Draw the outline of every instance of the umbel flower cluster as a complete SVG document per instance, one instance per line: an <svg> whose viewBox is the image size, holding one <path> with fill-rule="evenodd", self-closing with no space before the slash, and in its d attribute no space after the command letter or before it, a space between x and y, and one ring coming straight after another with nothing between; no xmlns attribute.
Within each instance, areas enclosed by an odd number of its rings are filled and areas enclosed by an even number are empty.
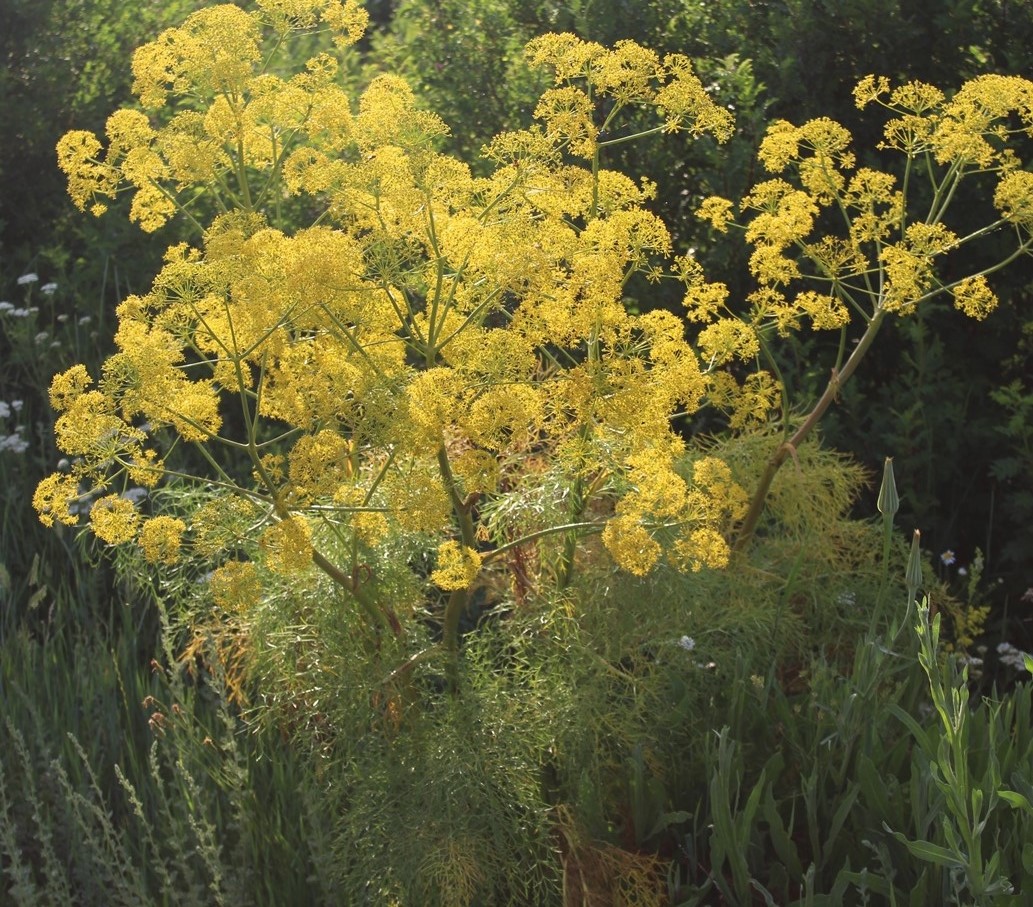
<svg viewBox="0 0 1033 907"><path fill-rule="evenodd" d="M139 106L112 114L105 141L88 132L70 132L57 147L74 202L99 214L118 191L132 192L131 218L150 231L179 216L198 229L198 244L172 246L149 294L127 298L118 311L117 349L97 376L78 365L53 379L57 441L74 466L41 482L34 501L44 523L77 521L73 502L87 490L98 495L88 518L95 534L110 544L138 544L152 562L171 562L188 546L221 563L211 585L229 605L254 596L257 569L289 574L319 567L357 594L376 578L376 547L393 534L429 534L439 546L433 581L462 594L491 560L521 541L596 529L619 566L642 575L662 561L690 571L727 564L731 534L749 502L724 462L705 455L684 468L685 441L672 427L672 415L691 415L709 400L725 407L735 427L785 408L779 380L758 368L741 383L724 365L757 365L771 336L801 326L845 331L858 316L867 330L888 311L906 312L937 292L953 292L960 308L980 318L995 305L983 272L948 285L937 279L935 261L976 236L957 237L942 221L955 184L973 172L996 174L997 227L1011 226L1025 252L1033 220L1033 178L1006 148L1009 129L1031 130L1033 91L1023 80L977 79L949 102L933 88L865 82L858 99L885 103L900 115L887 129L887 146L903 152L910 168L903 178L855 166L848 133L832 121L773 125L760 156L777 177L756 186L742 204L757 286L744 311L688 257L673 258L671 235L649 208L654 186L602 166L606 146L662 131L729 138L731 116L712 102L684 56L660 56L630 41L608 48L567 35L547 35L528 45L528 62L555 75L526 130L500 134L485 149L486 177L435 149L448 129L398 77L377 76L355 102L341 86L338 54L322 52L295 75L274 73L269 48L297 33L329 29L341 51L363 35L366 14L351 0L259 0L253 13L232 5L206 7L137 52L132 63ZM531 464L560 478L568 492L514 529L487 523L492 504L512 493ZM128 482L151 488L170 478L194 481L212 492L197 509L146 515L122 493ZM632 276L684 282L686 314L628 311L623 295ZM923 162L945 165L931 212L912 223L907 210L908 173ZM166 465L170 438L193 446L201 471ZM733 203L711 198L701 212L723 230L734 217ZM839 212L844 235L812 236L823 212ZM657 126L633 134L628 114L654 110ZM260 541L251 559L232 559L242 537ZM324 555L326 539L353 555L350 565ZM593 510L593 494L610 502Z"/></svg>

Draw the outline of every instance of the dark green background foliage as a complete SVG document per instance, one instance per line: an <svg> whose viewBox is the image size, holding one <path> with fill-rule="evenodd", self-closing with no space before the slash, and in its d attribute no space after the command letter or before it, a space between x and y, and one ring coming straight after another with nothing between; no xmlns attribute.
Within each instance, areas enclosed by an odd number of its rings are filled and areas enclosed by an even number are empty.
<svg viewBox="0 0 1033 907"><path fill-rule="evenodd" d="M112 0L6 0L0 7L0 108L4 126L0 149L0 247L6 275L16 264L12 259L69 241L65 230L77 230L68 219L80 220L66 196L62 175L56 171L54 147L62 134L72 128L102 131L106 119L115 108L127 101L132 77L128 65L132 50L200 5L194 0L144 0L130 4ZM150 244L140 243L138 251Z"/></svg>

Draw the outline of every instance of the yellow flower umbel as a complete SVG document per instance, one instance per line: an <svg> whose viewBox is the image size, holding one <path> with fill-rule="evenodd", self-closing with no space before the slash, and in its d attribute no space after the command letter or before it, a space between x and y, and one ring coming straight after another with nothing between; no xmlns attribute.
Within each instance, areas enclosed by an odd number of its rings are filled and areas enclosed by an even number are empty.
<svg viewBox="0 0 1033 907"><path fill-rule="evenodd" d="M115 545L130 541L135 537L139 522L139 516L130 500L116 495L108 495L95 501L90 510L90 525L97 537L108 544Z"/></svg>
<svg viewBox="0 0 1033 907"><path fill-rule="evenodd" d="M450 591L468 589L476 579L481 569L481 556L476 550L462 546L454 541L447 541L438 546L436 567L431 576L431 581L442 589Z"/></svg>
<svg viewBox="0 0 1033 907"><path fill-rule="evenodd" d="M48 527L53 526L55 522L71 525L78 523L78 514L71 511L71 505L79 496L79 481L75 476L54 473L42 480L35 490L32 503L39 516L41 522Z"/></svg>
<svg viewBox="0 0 1033 907"><path fill-rule="evenodd" d="M256 566L251 562L229 561L213 571L209 581L210 592L215 603L226 610L245 612L253 608L261 598L261 581Z"/></svg>
<svg viewBox="0 0 1033 907"><path fill-rule="evenodd" d="M616 513L603 530L603 541L616 562L631 573L644 576L664 557L675 569L698 571L704 568L722 568L728 564L730 549L725 536L733 523L742 517L747 503L745 491L733 481L728 465L713 457L706 457L694 463L691 484L674 470L671 456L651 448L629 457L627 475L633 487L616 505Z"/></svg>
<svg viewBox="0 0 1033 907"><path fill-rule="evenodd" d="M145 521L140 529L139 542L146 560L150 563L172 564L177 562L180 556L181 538L187 526L181 519L160 515Z"/></svg>
<svg viewBox="0 0 1033 907"><path fill-rule="evenodd" d="M266 559L266 565L272 572L283 575L295 574L310 569L312 562L311 528L305 520L299 517L291 517L274 523L262 534L260 543Z"/></svg>

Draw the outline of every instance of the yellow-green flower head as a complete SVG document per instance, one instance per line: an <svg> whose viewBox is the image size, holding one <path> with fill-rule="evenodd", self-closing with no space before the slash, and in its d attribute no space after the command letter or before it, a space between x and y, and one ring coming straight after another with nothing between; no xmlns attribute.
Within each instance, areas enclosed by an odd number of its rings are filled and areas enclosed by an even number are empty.
<svg viewBox="0 0 1033 907"><path fill-rule="evenodd" d="M209 587L214 603L229 611L246 612L252 608L259 602L262 593L261 580L255 565L251 562L229 561L215 570L209 579Z"/></svg>
<svg viewBox="0 0 1033 907"><path fill-rule="evenodd" d="M415 461L407 468L400 468L389 473L383 482L383 494L386 501L390 502L390 517L396 525L404 530L416 532L440 532L450 525L451 513L451 501L442 486L441 478L429 461Z"/></svg>
<svg viewBox="0 0 1033 907"><path fill-rule="evenodd" d="M861 109L877 101L881 97L889 93L890 89L889 80L883 76L868 75L861 80L854 89L853 94L857 107Z"/></svg>
<svg viewBox="0 0 1033 907"><path fill-rule="evenodd" d="M510 384L488 389L472 402L461 423L473 441L488 450L499 451L511 447L518 449L525 447L538 433L544 421L544 403L540 389L527 384Z"/></svg>
<svg viewBox="0 0 1033 907"><path fill-rule="evenodd" d="M728 141L734 131L734 120L729 111L715 104L699 79L693 71L690 60L685 55L673 54L665 57L664 64L666 83L658 90L653 102L666 120L665 127L667 131L686 130L697 136L707 133L711 134L720 142Z"/></svg>
<svg viewBox="0 0 1033 907"><path fill-rule="evenodd" d="M1002 149L1002 143L1015 128L1013 117L1027 134L1033 129L1033 82L1020 77L989 74L970 80L945 104L931 141L937 161L941 163L964 163L987 170L995 166L1010 166L1011 160Z"/></svg>
<svg viewBox="0 0 1033 907"><path fill-rule="evenodd" d="M557 84L586 75L591 64L606 53L606 49L601 45L594 42L587 42L570 33L542 35L528 43L525 53L528 63L534 67L550 66L554 71Z"/></svg>
<svg viewBox="0 0 1033 907"><path fill-rule="evenodd" d="M701 527L691 531L690 535L678 538L674 543L670 558L673 564L680 569L689 569L693 572L699 572L705 569L724 569L728 564L731 552L728 543L720 533L710 527Z"/></svg>
<svg viewBox="0 0 1033 907"><path fill-rule="evenodd" d="M76 364L64 372L56 374L52 379L49 394L51 406L59 413L67 410L83 393L93 383L85 366L81 364Z"/></svg>
<svg viewBox="0 0 1033 907"><path fill-rule="evenodd" d="M461 545L455 541L446 541L439 546L437 551L436 568L431 575L431 581L441 588L447 591L467 589L474 583L480 571L482 560L481 555L474 549Z"/></svg>
<svg viewBox="0 0 1033 907"><path fill-rule="evenodd" d="M713 376L717 385L710 393L715 405L729 413L729 424L732 429L739 430L752 426L765 424L782 403L781 388L769 371L753 371L745 377L740 385L736 383L734 378L726 372L717 372Z"/></svg>
<svg viewBox="0 0 1033 907"><path fill-rule="evenodd" d="M132 66L134 78L133 90L145 108L155 109L162 106L169 95L206 95L242 93L262 57L259 45L260 32L256 19L235 5L225 4L203 9L189 16L182 26L166 30L157 40L139 48L134 55Z"/></svg>
<svg viewBox="0 0 1033 907"><path fill-rule="evenodd" d="M121 179L118 169L100 160L102 145L94 134L82 130L75 130L65 134L56 145L58 166L67 176L69 194L77 208L85 211L92 201L91 213L100 214L107 208L104 203L96 200L100 197L112 197Z"/></svg>
<svg viewBox="0 0 1033 907"><path fill-rule="evenodd" d="M754 327L736 318L719 318L700 332L697 340L704 362L714 365L724 365L734 359L749 361L754 359L759 355L760 349L759 339Z"/></svg>
<svg viewBox="0 0 1033 907"><path fill-rule="evenodd" d="M265 555L265 564L272 572L283 575L291 575L308 570L312 563L311 527L305 517L293 516L275 523L265 530L260 539L260 545Z"/></svg>
<svg viewBox="0 0 1033 907"><path fill-rule="evenodd" d="M312 30L323 24L331 30L335 44L341 47L350 46L361 39L368 24L368 15L363 7L353 0L255 0L260 12L258 19L267 22L279 33L284 35L290 32Z"/></svg>
<svg viewBox="0 0 1033 907"><path fill-rule="evenodd" d="M181 538L186 528L185 524L181 519L160 515L145 521L140 529L139 542L146 560L151 563L173 564L178 560L181 546Z"/></svg>
<svg viewBox="0 0 1033 907"><path fill-rule="evenodd" d="M995 190L994 199L995 205L1005 219L1033 233L1033 174L1028 171L1012 171L1003 176Z"/></svg>
<svg viewBox="0 0 1033 907"><path fill-rule="evenodd" d="M644 103L654 100L656 93L655 81L660 71L660 59L655 52L630 40L617 41L614 47L594 60L592 78L595 86L619 103L639 102Z"/></svg>
<svg viewBox="0 0 1033 907"><path fill-rule="evenodd" d="M71 506L79 497L79 479L73 475L58 473L54 473L41 480L34 493L32 502L41 522L48 527L52 527L56 521L68 525L75 525L78 521L78 514L72 512Z"/></svg>
<svg viewBox="0 0 1033 907"><path fill-rule="evenodd" d="M644 576L650 572L659 560L663 549L634 514L619 514L608 521L602 534L604 544L618 566L637 576Z"/></svg>
<svg viewBox="0 0 1033 907"><path fill-rule="evenodd" d="M135 538L139 523L139 516L132 502L127 498L116 495L108 495L95 501L90 510L90 525L95 535L103 541L112 545L122 544Z"/></svg>
<svg viewBox="0 0 1033 907"><path fill-rule="evenodd" d="M953 290L955 307L976 320L983 320L998 306L998 299L990 287L984 275L977 275L962 280Z"/></svg>
<svg viewBox="0 0 1033 907"><path fill-rule="evenodd" d="M809 316L815 330L834 330L842 327L849 323L850 319L849 311L839 297L829 293L818 293L814 291L805 291L797 296L795 302L796 308Z"/></svg>
<svg viewBox="0 0 1033 907"><path fill-rule="evenodd" d="M806 192L796 189L784 180L776 179L758 183L743 201L743 207L759 211L746 230L746 239L750 242L770 245L777 250L781 250L799 240L806 238L813 228L814 220L818 213L818 208L812 197Z"/></svg>
<svg viewBox="0 0 1033 907"><path fill-rule="evenodd" d="M720 232L727 232L728 225L734 221L734 206L731 201L717 196L713 196L704 200L697 210L697 215L700 219L710 223L713 228Z"/></svg>
<svg viewBox="0 0 1033 907"><path fill-rule="evenodd" d="M351 477L353 470L351 455L352 448L350 442L340 434L330 429L322 429L314 434L301 436L289 455L290 493L294 502L299 503L311 502L319 498L327 498Z"/></svg>
<svg viewBox="0 0 1033 907"><path fill-rule="evenodd" d="M590 159L596 151L597 128L593 121L594 105L585 92L571 85L548 90L543 94L534 112L535 118L543 121L546 138L555 145L568 148L571 154Z"/></svg>

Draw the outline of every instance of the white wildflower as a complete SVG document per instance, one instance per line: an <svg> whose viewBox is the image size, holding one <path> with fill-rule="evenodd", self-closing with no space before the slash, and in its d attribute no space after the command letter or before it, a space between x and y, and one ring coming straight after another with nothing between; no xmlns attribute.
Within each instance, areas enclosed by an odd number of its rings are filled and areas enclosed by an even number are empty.
<svg viewBox="0 0 1033 907"><path fill-rule="evenodd" d="M1003 664L1021 671L1027 670L1025 660L1029 655L1008 642L1001 642L997 647L1000 662Z"/></svg>
<svg viewBox="0 0 1033 907"><path fill-rule="evenodd" d="M28 441L19 434L15 433L7 436L0 436L0 452L7 450L17 454L23 453L27 450L29 445Z"/></svg>
<svg viewBox="0 0 1033 907"><path fill-rule="evenodd" d="M28 285L40 281L37 273L27 273L17 277L17 284L20 286Z"/></svg>

